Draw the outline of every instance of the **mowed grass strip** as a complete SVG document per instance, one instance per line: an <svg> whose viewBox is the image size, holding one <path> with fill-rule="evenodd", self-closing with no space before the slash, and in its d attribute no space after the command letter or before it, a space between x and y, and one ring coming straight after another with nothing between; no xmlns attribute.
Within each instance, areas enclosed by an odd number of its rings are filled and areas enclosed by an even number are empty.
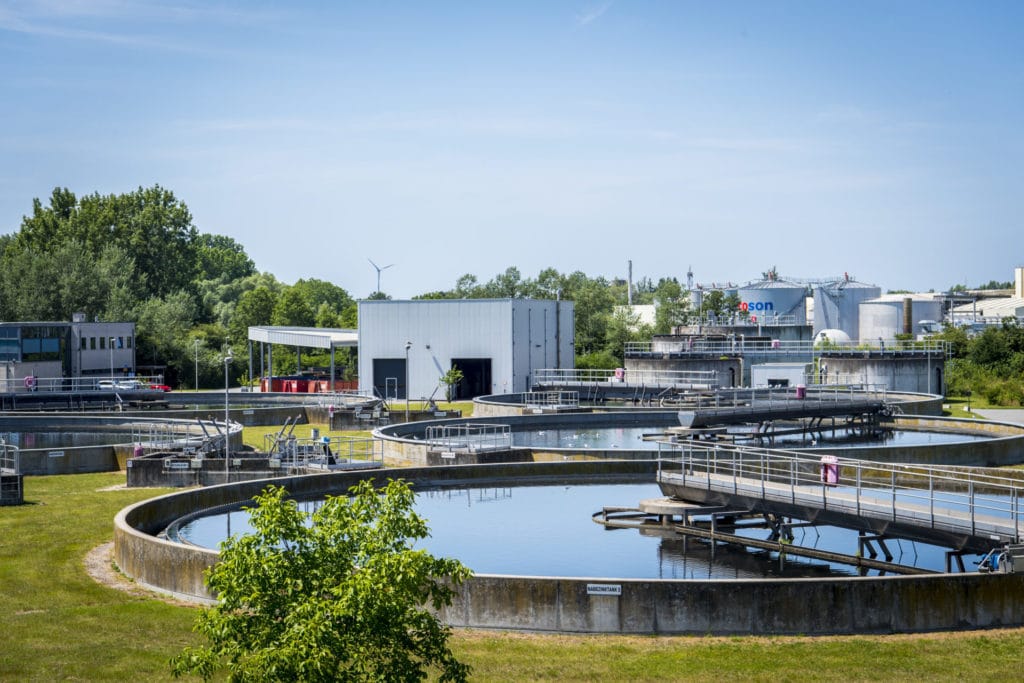
<svg viewBox="0 0 1024 683"><path fill-rule="evenodd" d="M125 473L26 478L26 506L0 508L0 681L162 681L170 679L167 661L184 646L201 642L191 631L197 609L98 585L86 572L84 558L91 549L112 539L112 521L117 511L130 503L167 492L161 489L124 489ZM635 637L542 635L456 630L452 645L459 657L474 667L474 681L709 681L1016 680L1020 678L1024 629L944 634L818 638L788 637Z"/></svg>

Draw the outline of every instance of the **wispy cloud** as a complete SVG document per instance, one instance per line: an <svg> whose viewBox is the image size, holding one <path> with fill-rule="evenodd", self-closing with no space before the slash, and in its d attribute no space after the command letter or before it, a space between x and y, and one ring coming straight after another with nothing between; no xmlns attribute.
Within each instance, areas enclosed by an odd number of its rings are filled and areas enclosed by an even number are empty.
<svg viewBox="0 0 1024 683"><path fill-rule="evenodd" d="M160 35L168 27L219 25L225 27L260 24L273 25L272 18L258 11L238 12L215 6L196 5L186 2L173 3L137 2L130 0L25 0L0 7L0 32L4 31L46 38L100 43L138 48L145 47L167 51L197 53L221 51L197 46L186 39L168 39ZM176 36L185 35L178 30Z"/></svg>
<svg viewBox="0 0 1024 683"><path fill-rule="evenodd" d="M576 22L577 26L585 26L599 19L613 4L613 0L608 0L598 5L589 7L582 12L576 15Z"/></svg>

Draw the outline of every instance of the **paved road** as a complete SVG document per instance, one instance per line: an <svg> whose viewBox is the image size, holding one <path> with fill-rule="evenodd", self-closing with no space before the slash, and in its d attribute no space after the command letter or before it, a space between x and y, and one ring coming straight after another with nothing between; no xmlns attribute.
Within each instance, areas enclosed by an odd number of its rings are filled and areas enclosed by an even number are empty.
<svg viewBox="0 0 1024 683"><path fill-rule="evenodd" d="M990 420L1019 423L1024 425L1024 409L983 409L972 411Z"/></svg>

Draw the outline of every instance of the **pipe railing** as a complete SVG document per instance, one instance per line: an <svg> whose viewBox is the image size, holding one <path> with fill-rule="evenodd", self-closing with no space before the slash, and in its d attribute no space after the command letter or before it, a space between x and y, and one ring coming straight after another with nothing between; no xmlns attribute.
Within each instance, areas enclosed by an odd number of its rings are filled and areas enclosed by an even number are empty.
<svg viewBox="0 0 1024 683"><path fill-rule="evenodd" d="M684 486L804 506L813 505L861 517L912 524L946 532L962 533L1015 543L1024 539L1024 483L1016 479L938 466L886 463L808 454L795 451L692 441L667 441L659 443L658 477Z"/></svg>
<svg viewBox="0 0 1024 683"><path fill-rule="evenodd" d="M506 424L465 423L466 424L428 426L425 437L429 452L465 452L469 453L510 449L512 444L511 427Z"/></svg>
<svg viewBox="0 0 1024 683"><path fill-rule="evenodd" d="M641 385L655 387L674 387L700 389L711 389L718 386L718 373L714 371L676 371L662 370L654 371L619 368L615 369L539 369L534 371L533 385L598 384L628 384L632 386Z"/></svg>
<svg viewBox="0 0 1024 683"><path fill-rule="evenodd" d="M6 443L5 439L0 439L0 472L7 474L20 474L20 452L17 446Z"/></svg>
<svg viewBox="0 0 1024 683"><path fill-rule="evenodd" d="M151 389L150 385L164 384L161 376L142 376L126 377L121 375L80 377L40 377L29 375L21 378L0 378L0 393L64 392L101 391L147 391L160 392L160 389Z"/></svg>
<svg viewBox="0 0 1024 683"><path fill-rule="evenodd" d="M676 341L662 340L643 342L626 342L625 347L625 357L640 357L654 355L716 355L723 356L746 353L813 356L834 353L862 353L892 355L949 355L950 345L944 340L867 340L843 342L837 341L792 341L760 338L748 339L741 335L729 340L712 340L696 337Z"/></svg>
<svg viewBox="0 0 1024 683"><path fill-rule="evenodd" d="M837 385L813 385L802 388L798 387L771 387L718 389L712 394L695 395L687 399L687 406L694 408L746 408L759 411L778 409L791 409L795 406L810 408L833 406L885 403L887 395L887 386L874 384L857 384Z"/></svg>
<svg viewBox="0 0 1024 683"><path fill-rule="evenodd" d="M579 408L579 392L575 391L545 391L543 392L524 392L522 402L529 408Z"/></svg>
<svg viewBox="0 0 1024 683"><path fill-rule="evenodd" d="M328 468L334 465L362 463L383 463L383 443L372 438L344 436L328 436L304 438L289 436L279 443L274 456L280 459L283 464L296 467L307 467Z"/></svg>

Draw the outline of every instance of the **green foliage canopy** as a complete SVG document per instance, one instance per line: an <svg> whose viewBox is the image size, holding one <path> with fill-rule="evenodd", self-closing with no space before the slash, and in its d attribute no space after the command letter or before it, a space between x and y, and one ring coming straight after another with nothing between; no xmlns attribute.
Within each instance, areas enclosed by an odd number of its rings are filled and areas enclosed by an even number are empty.
<svg viewBox="0 0 1024 683"><path fill-rule="evenodd" d="M226 666L233 680L311 681L421 680L434 671L441 681L467 681L470 668L456 660L448 645L450 630L429 611L451 603L454 588L471 575L457 560L435 558L413 544L429 535L426 522L412 510L414 495L408 483L391 480L379 494L367 480L350 489L350 496L330 497L312 516L302 512L281 487L270 486L256 497L257 506L252 512L253 534L234 536L222 544L220 561L207 574L207 584L218 596L217 605L201 612L195 628L209 640L209 646L186 649L171 662L174 676L195 672L207 679Z"/></svg>

